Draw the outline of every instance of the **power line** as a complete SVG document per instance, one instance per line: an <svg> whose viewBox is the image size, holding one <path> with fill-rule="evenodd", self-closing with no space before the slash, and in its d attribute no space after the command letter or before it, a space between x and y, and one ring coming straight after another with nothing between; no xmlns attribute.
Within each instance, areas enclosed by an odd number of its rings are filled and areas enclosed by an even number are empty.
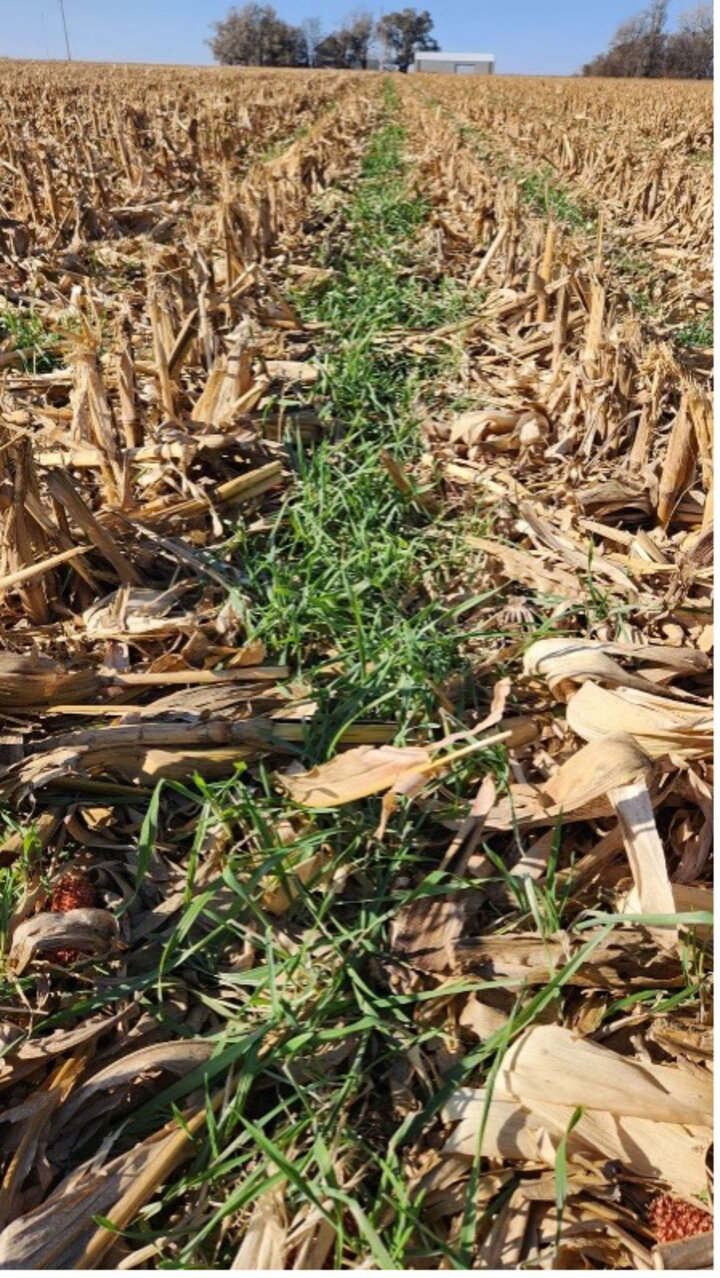
<svg viewBox="0 0 720 1278"><path fill-rule="evenodd" d="M64 4L64 0L59 0L61 14L65 40L67 57L67 61L72 61L66 18Z"/></svg>

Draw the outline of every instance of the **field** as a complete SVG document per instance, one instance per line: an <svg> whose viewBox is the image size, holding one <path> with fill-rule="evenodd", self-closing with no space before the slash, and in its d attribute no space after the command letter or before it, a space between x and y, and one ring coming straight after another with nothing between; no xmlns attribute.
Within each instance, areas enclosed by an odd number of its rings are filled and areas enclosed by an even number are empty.
<svg viewBox="0 0 720 1278"><path fill-rule="evenodd" d="M711 1102L712 195L711 86L701 83L416 76L4 63L0 68L0 700L1 1120L0 1266L12 1269L605 1269L710 1268Z"/></svg>

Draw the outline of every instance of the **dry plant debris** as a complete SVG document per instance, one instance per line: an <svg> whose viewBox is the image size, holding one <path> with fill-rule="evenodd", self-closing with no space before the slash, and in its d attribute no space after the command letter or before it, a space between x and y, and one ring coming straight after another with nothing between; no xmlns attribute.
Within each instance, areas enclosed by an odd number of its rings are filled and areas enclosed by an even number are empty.
<svg viewBox="0 0 720 1278"><path fill-rule="evenodd" d="M708 1268L711 1264L712 453L710 96L706 84L496 79L482 83L334 73L18 66L1 69L0 270L0 762L2 922L0 1268L36 1268Z"/></svg>

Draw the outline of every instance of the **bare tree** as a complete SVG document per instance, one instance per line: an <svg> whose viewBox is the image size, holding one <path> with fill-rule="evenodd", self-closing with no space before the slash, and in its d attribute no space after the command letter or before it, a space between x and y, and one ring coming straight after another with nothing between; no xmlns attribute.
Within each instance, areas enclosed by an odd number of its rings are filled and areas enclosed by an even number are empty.
<svg viewBox="0 0 720 1278"><path fill-rule="evenodd" d="M348 49L342 33L331 33L324 37L317 47L315 53L315 66L321 68L329 68L348 69Z"/></svg>
<svg viewBox="0 0 720 1278"><path fill-rule="evenodd" d="M713 43L714 35L713 12L710 4L700 4L682 14L679 19L679 29L668 37L666 48L666 67L665 74L671 77L693 79L709 79L713 77Z"/></svg>
<svg viewBox="0 0 720 1278"><path fill-rule="evenodd" d="M667 0L652 0L647 8L632 17L618 27L611 41L608 51L595 58L583 68L584 74L591 75L627 77L655 77L663 75L666 36L664 30L667 13Z"/></svg>
<svg viewBox="0 0 720 1278"><path fill-rule="evenodd" d="M369 50L374 33L375 25L372 15L365 11L359 10L348 15L343 24L343 33L346 37L352 64L363 70L367 69Z"/></svg>
<svg viewBox="0 0 720 1278"><path fill-rule="evenodd" d="M281 20L272 6L250 2L240 9L232 8L224 19L214 23L215 35L207 42L216 60L225 65L286 66L304 66L308 65L306 40L302 30Z"/></svg>
<svg viewBox="0 0 720 1278"><path fill-rule="evenodd" d="M630 69L627 74L637 77L654 77L662 75L665 36L664 29L667 16L667 0L652 0L647 8L619 28L611 46L625 51Z"/></svg>
<svg viewBox="0 0 720 1278"><path fill-rule="evenodd" d="M319 64L316 59L318 46L322 43L324 37L323 34L322 23L318 17L311 17L306 19L302 22L301 27L305 40L307 51L307 58L309 67L315 67Z"/></svg>
<svg viewBox="0 0 720 1278"><path fill-rule="evenodd" d="M418 12L412 7L383 16L378 23L377 28L378 37L384 42L392 60L401 72L407 72L417 50L439 50L439 44L430 34L434 25L432 18L427 10Z"/></svg>
<svg viewBox="0 0 720 1278"><path fill-rule="evenodd" d="M347 69L367 69L370 45L373 39L375 26L372 16L364 11L356 11L346 18L342 27L324 38L316 48L317 66Z"/></svg>

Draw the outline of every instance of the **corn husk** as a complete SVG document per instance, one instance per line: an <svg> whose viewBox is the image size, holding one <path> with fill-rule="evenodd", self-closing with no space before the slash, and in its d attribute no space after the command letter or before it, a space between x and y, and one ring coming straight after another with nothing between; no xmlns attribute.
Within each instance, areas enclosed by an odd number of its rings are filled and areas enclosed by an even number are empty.
<svg viewBox="0 0 720 1278"><path fill-rule="evenodd" d="M50 957L56 949L76 950L82 954L105 957L116 948L119 940L119 931L116 919L108 910L84 908L70 910L64 913L43 912L35 915L17 926L13 932L8 964L11 971L19 975L32 963Z"/></svg>

